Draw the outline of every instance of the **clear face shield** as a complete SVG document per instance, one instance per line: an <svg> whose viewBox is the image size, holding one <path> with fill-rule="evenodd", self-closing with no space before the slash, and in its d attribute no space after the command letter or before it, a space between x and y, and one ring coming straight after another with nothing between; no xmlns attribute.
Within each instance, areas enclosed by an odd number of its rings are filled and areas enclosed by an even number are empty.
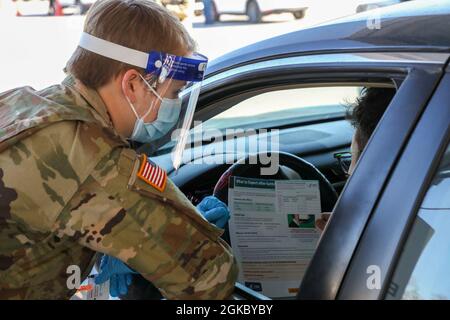
<svg viewBox="0 0 450 320"><path fill-rule="evenodd" d="M130 139L146 145L151 152L156 150L162 145L170 141L175 142L172 154L173 168L178 169L182 161L182 156L188 137L200 91L201 85L208 60L205 56L195 53L187 57L178 56L162 52L153 51L146 53L125 47L97 38L86 33L83 33L79 44L82 48L109 58L145 69L145 75L141 77L148 90L148 104L138 106L132 104L127 97L129 105L136 117L136 122Z"/></svg>

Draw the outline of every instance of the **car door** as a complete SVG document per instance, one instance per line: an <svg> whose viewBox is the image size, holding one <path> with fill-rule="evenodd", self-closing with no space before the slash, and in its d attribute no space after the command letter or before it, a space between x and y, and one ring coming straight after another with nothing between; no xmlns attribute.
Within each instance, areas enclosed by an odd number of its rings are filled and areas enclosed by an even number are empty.
<svg viewBox="0 0 450 320"><path fill-rule="evenodd" d="M448 55L439 53L360 52L352 54L328 54L283 58L260 62L252 63L215 74L205 80L196 115L196 120L206 120L222 111L219 101L225 101L243 93L250 95L255 88L295 81L302 81L307 85L337 81L359 83L382 82L388 79L395 81L400 87L388 110L365 151L357 168L338 203L333 217L320 244L318 253L311 263L310 268L318 272L308 272L303 281L300 290L300 297L323 298L335 298L338 291L334 284L341 282L377 199L394 166L395 162L438 82ZM363 172L373 172L373 178L368 183ZM368 190L364 195L359 194L359 190ZM379 161L380 151L383 155L383 161ZM360 201L352 201L358 196ZM330 268L330 263L336 267Z"/></svg>
<svg viewBox="0 0 450 320"><path fill-rule="evenodd" d="M450 221L450 74L446 72L410 137L401 156L382 193L362 236L338 293L338 299L450 299L450 281L447 275L450 258L450 239L448 229ZM370 283L368 268L377 269L379 285L375 286Z"/></svg>
<svg viewBox="0 0 450 320"><path fill-rule="evenodd" d="M450 80L447 73L442 77L445 59L433 65L416 65L411 68L400 89L379 124L361 157L354 173L347 184L335 208L332 218L300 287L299 299L380 299L386 297L397 261L418 210L448 144L450 111L449 104Z"/></svg>
<svg viewBox="0 0 450 320"><path fill-rule="evenodd" d="M393 81L399 89L363 154L355 172L346 186L334 210L334 214L320 243L316 254L302 282L300 298L327 299L336 298L339 288L369 217L402 149L427 103L443 72L443 67L448 58L447 53L417 52L380 52L333 53L273 58L262 61L242 63L235 67L230 67L223 71L217 70L204 80L194 120L205 121L224 111L231 106L229 102L235 100L242 101L243 96L251 97L262 90L275 86L295 83L307 86L316 86L339 83L357 85L372 84L383 85ZM153 158L160 165L165 167L166 154ZM185 183L184 178L177 182L177 175L169 171L177 185ZM368 183L363 172L372 172L372 178ZM359 190L369 190L364 194L360 194ZM183 176L181 166L178 177ZM379 161L382 153L384 161Z"/></svg>

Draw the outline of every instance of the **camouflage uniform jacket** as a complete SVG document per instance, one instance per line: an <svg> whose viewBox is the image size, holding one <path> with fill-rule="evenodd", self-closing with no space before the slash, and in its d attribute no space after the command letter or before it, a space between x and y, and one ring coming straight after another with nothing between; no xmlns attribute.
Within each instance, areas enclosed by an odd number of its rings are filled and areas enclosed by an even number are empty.
<svg viewBox="0 0 450 320"><path fill-rule="evenodd" d="M237 267L229 246L219 237L223 231L208 223L169 179L163 191L159 191L135 175L143 160L114 129L104 103L96 91L84 86L70 75L63 83L37 92L28 86L0 94L0 299L65 299L75 293L67 287L67 268L72 265L78 265L84 276L90 274L96 251L119 258L154 284L167 299L220 299L228 297L233 289L237 274Z"/></svg>

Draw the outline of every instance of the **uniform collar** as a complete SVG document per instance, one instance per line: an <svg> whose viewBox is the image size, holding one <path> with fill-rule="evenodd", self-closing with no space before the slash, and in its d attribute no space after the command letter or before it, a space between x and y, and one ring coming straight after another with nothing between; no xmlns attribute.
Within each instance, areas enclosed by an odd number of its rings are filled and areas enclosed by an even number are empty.
<svg viewBox="0 0 450 320"><path fill-rule="evenodd" d="M102 99L98 93L95 89L91 89L84 85L81 81L77 80L74 76L68 75L61 84L68 86L77 91L88 103L91 107L95 109L95 110L109 126L113 127L113 125L105 104Z"/></svg>
<svg viewBox="0 0 450 320"><path fill-rule="evenodd" d="M105 125L112 129L116 135L120 137L124 142L128 143L125 138L121 137L115 129L114 127L106 106L103 100L99 94L97 90L90 88L86 86L72 75L68 74L66 78L63 80L62 84L71 88L80 94L102 119Z"/></svg>

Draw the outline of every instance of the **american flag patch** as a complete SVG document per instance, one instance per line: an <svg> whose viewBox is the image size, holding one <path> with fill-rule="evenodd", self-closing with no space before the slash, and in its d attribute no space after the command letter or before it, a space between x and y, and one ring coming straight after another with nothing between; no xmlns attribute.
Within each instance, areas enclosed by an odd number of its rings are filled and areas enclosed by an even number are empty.
<svg viewBox="0 0 450 320"><path fill-rule="evenodd" d="M167 179L167 173L162 169L156 165L149 162L145 153L142 157L141 166L137 175L140 178L158 190L163 192L165 188Z"/></svg>

